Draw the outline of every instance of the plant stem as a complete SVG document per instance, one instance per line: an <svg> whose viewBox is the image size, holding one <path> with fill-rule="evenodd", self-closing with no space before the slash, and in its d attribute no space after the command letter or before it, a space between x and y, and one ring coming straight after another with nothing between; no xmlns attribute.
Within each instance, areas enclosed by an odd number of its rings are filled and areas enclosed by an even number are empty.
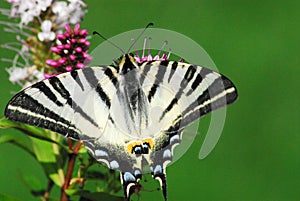
<svg viewBox="0 0 300 201"><path fill-rule="evenodd" d="M48 183L47 190L46 190L42 199L42 201L47 201L49 198L50 192L54 184L55 183L51 180L49 180Z"/></svg>
<svg viewBox="0 0 300 201"><path fill-rule="evenodd" d="M68 138L69 148L71 151L70 155L69 153L69 158L67 166L67 171L65 176L65 180L63 185L61 189L61 196L60 200L63 201L69 201L69 197L66 193L65 190L67 190L69 186L71 180L76 158L79 150L83 142L79 141L73 149L73 142L70 138L69 140Z"/></svg>

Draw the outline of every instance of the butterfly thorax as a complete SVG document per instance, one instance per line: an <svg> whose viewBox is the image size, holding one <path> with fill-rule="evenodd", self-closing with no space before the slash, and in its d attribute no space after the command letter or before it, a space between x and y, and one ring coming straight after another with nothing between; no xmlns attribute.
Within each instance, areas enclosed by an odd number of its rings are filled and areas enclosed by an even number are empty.
<svg viewBox="0 0 300 201"><path fill-rule="evenodd" d="M121 118L119 122L116 122L116 126L120 129L124 131L128 134L140 138L142 134L141 131L142 129L147 127L148 123L148 104L146 96L143 91L140 82L140 77L139 66L132 55L126 54L122 58L119 64L119 72L117 89L116 94L119 104L116 109L118 110L118 113ZM123 108L120 112L119 105Z"/></svg>

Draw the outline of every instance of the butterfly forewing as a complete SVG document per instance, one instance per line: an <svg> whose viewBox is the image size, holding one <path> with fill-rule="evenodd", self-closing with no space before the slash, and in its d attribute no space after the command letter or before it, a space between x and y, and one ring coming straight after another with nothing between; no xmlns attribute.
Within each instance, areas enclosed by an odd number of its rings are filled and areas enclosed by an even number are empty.
<svg viewBox="0 0 300 201"><path fill-rule="evenodd" d="M157 61L150 63L146 63L141 66L141 71L142 77L141 81L143 89L147 95L150 106L150 109L156 108L158 111L154 114L159 117L158 121L155 121L156 124L167 120L166 127L163 126L157 127L163 130L171 131L176 124L176 129L181 130L194 121L206 114L218 108L231 103L236 99L237 95L236 90L232 82L222 75L209 69L202 67L185 63L173 61Z"/></svg>
<svg viewBox="0 0 300 201"><path fill-rule="evenodd" d="M105 68L103 67L93 67L89 68L59 75L37 83L17 94L8 104L5 111L5 116L11 120L45 128L59 133L65 136L72 137L78 139L82 137L96 138L102 131L108 118L109 109L103 98L102 100L97 92L97 83L104 82L106 78L103 72ZM96 118L94 110L96 108L102 118Z"/></svg>

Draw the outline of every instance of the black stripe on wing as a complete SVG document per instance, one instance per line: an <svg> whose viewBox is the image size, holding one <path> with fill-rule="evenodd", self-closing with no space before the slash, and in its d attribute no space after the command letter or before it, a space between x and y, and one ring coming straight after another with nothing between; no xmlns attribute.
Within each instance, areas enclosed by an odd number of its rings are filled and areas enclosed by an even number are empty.
<svg viewBox="0 0 300 201"><path fill-rule="evenodd" d="M166 72L166 66L168 66L169 61L161 61L160 64L160 66L165 66L163 67L158 67L158 70L156 75L155 76L155 81L152 85L147 97L149 102L151 102L151 100L154 96L159 86L163 81L164 76ZM149 67L151 67L150 65Z"/></svg>
<svg viewBox="0 0 300 201"><path fill-rule="evenodd" d="M56 96L51 90L45 83L46 82L39 82L35 84L31 87L34 88L36 88L41 92L50 100L55 104L60 107L64 104L59 101L58 100Z"/></svg>
<svg viewBox="0 0 300 201"><path fill-rule="evenodd" d="M107 75L111 81L114 85L115 87L117 85L118 81L117 79L110 68L108 68L104 71L105 75Z"/></svg>
<svg viewBox="0 0 300 201"><path fill-rule="evenodd" d="M108 110L111 106L111 101L107 94L104 91L97 78L93 69L91 68L84 68L82 71L91 88L95 88L95 89L99 96L101 100L105 103L108 108Z"/></svg>
<svg viewBox="0 0 300 201"><path fill-rule="evenodd" d="M75 82L79 85L82 91L84 91L84 87L79 76L78 75L78 71L76 70L72 71L70 73Z"/></svg>
<svg viewBox="0 0 300 201"><path fill-rule="evenodd" d="M183 114L187 114L188 112L193 110L198 107L199 108L200 116L202 116L212 111L229 104L234 102L236 100L237 96L237 92L233 84L229 79L222 75L220 77L215 80L214 81L203 93L203 94L199 95L197 99L187 107L183 113ZM225 92L229 89L235 89L231 92ZM213 99L217 97L221 96L215 100Z"/></svg>
<svg viewBox="0 0 300 201"><path fill-rule="evenodd" d="M187 93L186 95L188 96L192 94L203 80L208 74L213 73L213 71L207 68L202 68L200 72L201 73L198 73L196 77L191 86L191 88Z"/></svg>
<svg viewBox="0 0 300 201"><path fill-rule="evenodd" d="M175 96L171 101L168 106L163 112L160 118L161 121L167 113L177 104L179 99L180 99L182 95L184 90L185 90L188 85L188 84L193 78L196 72L196 66L190 65L184 76L184 79L181 80L180 87L178 91L175 95ZM170 75L172 72L171 70ZM172 65L173 68L173 65L175 62ZM176 65L177 67L177 64Z"/></svg>
<svg viewBox="0 0 300 201"><path fill-rule="evenodd" d="M54 89L65 99L67 104L74 110L74 113L79 113L83 118L87 120L92 124L97 127L98 127L98 125L94 120L94 119L87 114L71 97L71 95L70 93L65 87L62 83L59 78L55 77L48 78L49 82L53 88ZM46 92L42 91L40 91L44 93ZM48 90L50 91L49 87ZM47 93L49 93L48 91Z"/></svg>
<svg viewBox="0 0 300 201"><path fill-rule="evenodd" d="M177 68L178 64L177 60L176 62L175 60L172 64L171 71L168 78L168 81L169 83L172 78Z"/></svg>
<svg viewBox="0 0 300 201"><path fill-rule="evenodd" d="M79 134L76 126L72 124L68 121L61 117L53 111L52 111L45 107L36 100L23 91L19 93L10 101L5 110L5 117L10 120L18 122L25 123L36 126L48 129L61 134L67 137L71 137L75 139L79 139Z"/></svg>
<svg viewBox="0 0 300 201"><path fill-rule="evenodd" d="M236 100L238 96L237 91L233 83L229 79L222 75L219 76L202 94L198 96L196 100L189 105L183 112L182 114L175 118L173 125L169 127L166 131L171 133L176 132L184 128L201 117L217 109L225 106L232 103Z"/></svg>

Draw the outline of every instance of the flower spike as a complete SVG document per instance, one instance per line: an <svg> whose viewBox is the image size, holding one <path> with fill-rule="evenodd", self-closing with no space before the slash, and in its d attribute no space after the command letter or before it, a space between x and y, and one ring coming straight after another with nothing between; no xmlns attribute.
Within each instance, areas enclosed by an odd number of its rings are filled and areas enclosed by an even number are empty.
<svg viewBox="0 0 300 201"><path fill-rule="evenodd" d="M58 34L56 38L59 41L60 45L55 46L51 47L51 51L61 57L57 60L51 60L49 59L45 62L50 66L55 67L58 73L68 72L76 69L80 69L85 67L85 65L91 61L91 58L87 51L89 48L90 43L86 40L87 32L86 30L80 30L80 25L76 24L73 30L68 24L65 26L66 32L62 34Z"/></svg>

